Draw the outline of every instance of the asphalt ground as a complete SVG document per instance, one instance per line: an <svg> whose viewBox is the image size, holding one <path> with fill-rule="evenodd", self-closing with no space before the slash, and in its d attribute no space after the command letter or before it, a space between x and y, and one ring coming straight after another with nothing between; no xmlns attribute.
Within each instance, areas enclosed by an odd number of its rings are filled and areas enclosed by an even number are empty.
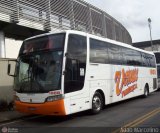
<svg viewBox="0 0 160 133"><path fill-rule="evenodd" d="M134 132L147 132L160 133L160 91L158 91L153 93L147 98L138 97L128 100L114 104L106 106L103 111L99 114L95 115L91 115L89 111L78 113L64 117L46 116L29 116L27 117L0 123L0 132L2 132L2 130L8 130L8 132L41 133L57 133L62 132L66 133L66 132L70 133L74 132L75 133L106 133L110 132L114 133L123 132L127 133Z"/></svg>

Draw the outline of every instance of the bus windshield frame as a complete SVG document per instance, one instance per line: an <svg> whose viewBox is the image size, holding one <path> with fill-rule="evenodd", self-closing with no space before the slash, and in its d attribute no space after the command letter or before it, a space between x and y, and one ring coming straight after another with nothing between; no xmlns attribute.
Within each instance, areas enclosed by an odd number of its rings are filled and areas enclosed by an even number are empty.
<svg viewBox="0 0 160 133"><path fill-rule="evenodd" d="M62 72L63 54L64 52L65 34L60 34L46 35L47 36L40 37L25 41L23 44L21 48L16 67L15 75L16 75L14 82L14 88L16 92L21 93L47 93L51 91L58 90L62 90L61 85ZM30 49L27 49L27 45L31 47L30 51L26 51ZM33 46L33 42L37 42L34 44ZM38 46L36 45L41 44ZM55 41L54 39L55 36Z"/></svg>

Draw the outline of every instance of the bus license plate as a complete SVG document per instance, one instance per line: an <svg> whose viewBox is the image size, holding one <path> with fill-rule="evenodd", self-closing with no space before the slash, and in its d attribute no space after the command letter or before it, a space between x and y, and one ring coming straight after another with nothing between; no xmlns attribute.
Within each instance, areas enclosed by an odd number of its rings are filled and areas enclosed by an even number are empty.
<svg viewBox="0 0 160 133"><path fill-rule="evenodd" d="M31 111L33 111L38 110L34 107L29 107L27 108Z"/></svg>

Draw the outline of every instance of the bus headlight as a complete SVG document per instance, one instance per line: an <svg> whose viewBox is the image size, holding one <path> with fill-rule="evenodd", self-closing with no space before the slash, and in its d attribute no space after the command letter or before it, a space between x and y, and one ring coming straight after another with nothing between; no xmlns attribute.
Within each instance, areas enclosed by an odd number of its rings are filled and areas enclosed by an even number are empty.
<svg viewBox="0 0 160 133"><path fill-rule="evenodd" d="M46 102L50 102L62 99L64 98L64 95L58 95L54 96L50 96L46 98Z"/></svg>

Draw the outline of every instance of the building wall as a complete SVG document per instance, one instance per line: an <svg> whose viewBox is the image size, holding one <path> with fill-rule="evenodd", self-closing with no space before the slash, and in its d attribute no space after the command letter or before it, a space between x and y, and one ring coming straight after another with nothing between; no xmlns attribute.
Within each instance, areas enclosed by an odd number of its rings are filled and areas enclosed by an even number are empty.
<svg viewBox="0 0 160 133"><path fill-rule="evenodd" d="M148 51L160 51L160 40L153 40L153 42L152 40L153 44L151 47L151 42L149 41L141 42L131 44L135 47Z"/></svg>
<svg viewBox="0 0 160 133"><path fill-rule="evenodd" d="M2 101L3 102L4 102L8 104L12 102L13 100L13 84L14 78L10 76L9 77L7 73L8 59L0 59L0 106ZM15 66L15 62L10 62L12 67L11 68L11 73L14 73Z"/></svg>
<svg viewBox="0 0 160 133"><path fill-rule="evenodd" d="M5 38L5 46L6 54L6 58L17 58L19 51L20 48L22 44L22 40L16 40L12 38Z"/></svg>
<svg viewBox="0 0 160 133"><path fill-rule="evenodd" d="M141 49L147 50L145 51L160 51L160 44L159 44L152 46L153 47L149 46L144 47ZM153 49L154 50L152 50L152 49Z"/></svg>

